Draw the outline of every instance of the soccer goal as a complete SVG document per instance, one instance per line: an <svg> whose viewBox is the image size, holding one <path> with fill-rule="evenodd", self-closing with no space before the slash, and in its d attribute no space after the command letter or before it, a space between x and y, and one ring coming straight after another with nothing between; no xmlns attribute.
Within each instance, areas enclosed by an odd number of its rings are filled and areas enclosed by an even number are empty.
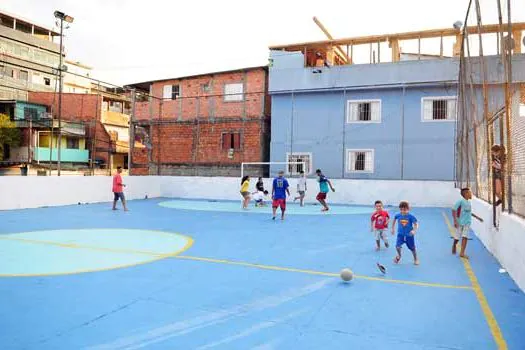
<svg viewBox="0 0 525 350"><path fill-rule="evenodd" d="M241 165L241 178L247 175L254 177L267 177L272 178L276 176L279 171L284 171L286 177L299 177L301 171L303 171L307 174L309 174L308 164L305 162L242 162Z"/></svg>

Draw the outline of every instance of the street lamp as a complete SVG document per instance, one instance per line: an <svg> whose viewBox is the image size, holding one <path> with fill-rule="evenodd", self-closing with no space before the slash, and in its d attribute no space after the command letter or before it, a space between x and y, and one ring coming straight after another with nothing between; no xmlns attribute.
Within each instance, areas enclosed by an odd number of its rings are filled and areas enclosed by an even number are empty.
<svg viewBox="0 0 525 350"><path fill-rule="evenodd" d="M58 72L59 70L59 90L58 113L58 136L57 163L57 175L60 176L61 174L61 149L62 131L61 127L62 105L63 77L62 75L63 65L63 25L64 21L71 24L74 20L74 18L64 13L59 11L55 11L54 14L55 17L60 20L60 54Z"/></svg>

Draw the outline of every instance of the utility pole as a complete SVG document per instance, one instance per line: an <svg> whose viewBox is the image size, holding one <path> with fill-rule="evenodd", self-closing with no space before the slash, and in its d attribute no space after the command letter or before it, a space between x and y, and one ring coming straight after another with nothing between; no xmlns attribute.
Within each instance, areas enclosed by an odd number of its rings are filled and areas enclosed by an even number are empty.
<svg viewBox="0 0 525 350"><path fill-rule="evenodd" d="M58 112L58 125L57 158L57 175L60 176L61 174L61 149L62 131L61 127L62 107L63 78L62 72L63 70L63 38L64 20L68 23L72 23L74 19L64 13L59 11L55 11L54 14L55 17L60 20L60 50L59 65L58 69L59 73L59 89Z"/></svg>
<svg viewBox="0 0 525 350"><path fill-rule="evenodd" d="M129 124L129 138L128 153L129 151L128 158L128 175L132 175L133 155L135 139L135 116L136 90L134 87L131 91L131 112Z"/></svg>

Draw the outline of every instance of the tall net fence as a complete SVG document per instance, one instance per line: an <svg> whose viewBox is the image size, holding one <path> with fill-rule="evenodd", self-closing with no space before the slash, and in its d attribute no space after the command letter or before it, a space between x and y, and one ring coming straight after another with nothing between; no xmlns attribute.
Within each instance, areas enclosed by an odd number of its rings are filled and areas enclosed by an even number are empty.
<svg viewBox="0 0 525 350"><path fill-rule="evenodd" d="M525 217L525 81L524 77L525 65L523 58L523 23L512 23L512 6L516 1L505 1L495 0L487 1L471 0L467 11L466 20L461 33L463 41L460 58L458 93L458 113L456 141L456 181L458 186L471 188L476 196L508 211ZM482 30L484 21L493 23L496 14L497 32L488 34ZM478 30L469 30L472 26Z"/></svg>

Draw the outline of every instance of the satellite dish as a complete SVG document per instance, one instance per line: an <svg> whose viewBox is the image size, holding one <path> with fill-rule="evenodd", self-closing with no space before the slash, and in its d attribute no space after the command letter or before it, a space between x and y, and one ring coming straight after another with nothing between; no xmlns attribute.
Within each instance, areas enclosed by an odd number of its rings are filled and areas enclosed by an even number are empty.
<svg viewBox="0 0 525 350"><path fill-rule="evenodd" d="M463 24L462 22L458 20L459 21L454 22L453 27L455 28L453 29L460 30L462 28Z"/></svg>

